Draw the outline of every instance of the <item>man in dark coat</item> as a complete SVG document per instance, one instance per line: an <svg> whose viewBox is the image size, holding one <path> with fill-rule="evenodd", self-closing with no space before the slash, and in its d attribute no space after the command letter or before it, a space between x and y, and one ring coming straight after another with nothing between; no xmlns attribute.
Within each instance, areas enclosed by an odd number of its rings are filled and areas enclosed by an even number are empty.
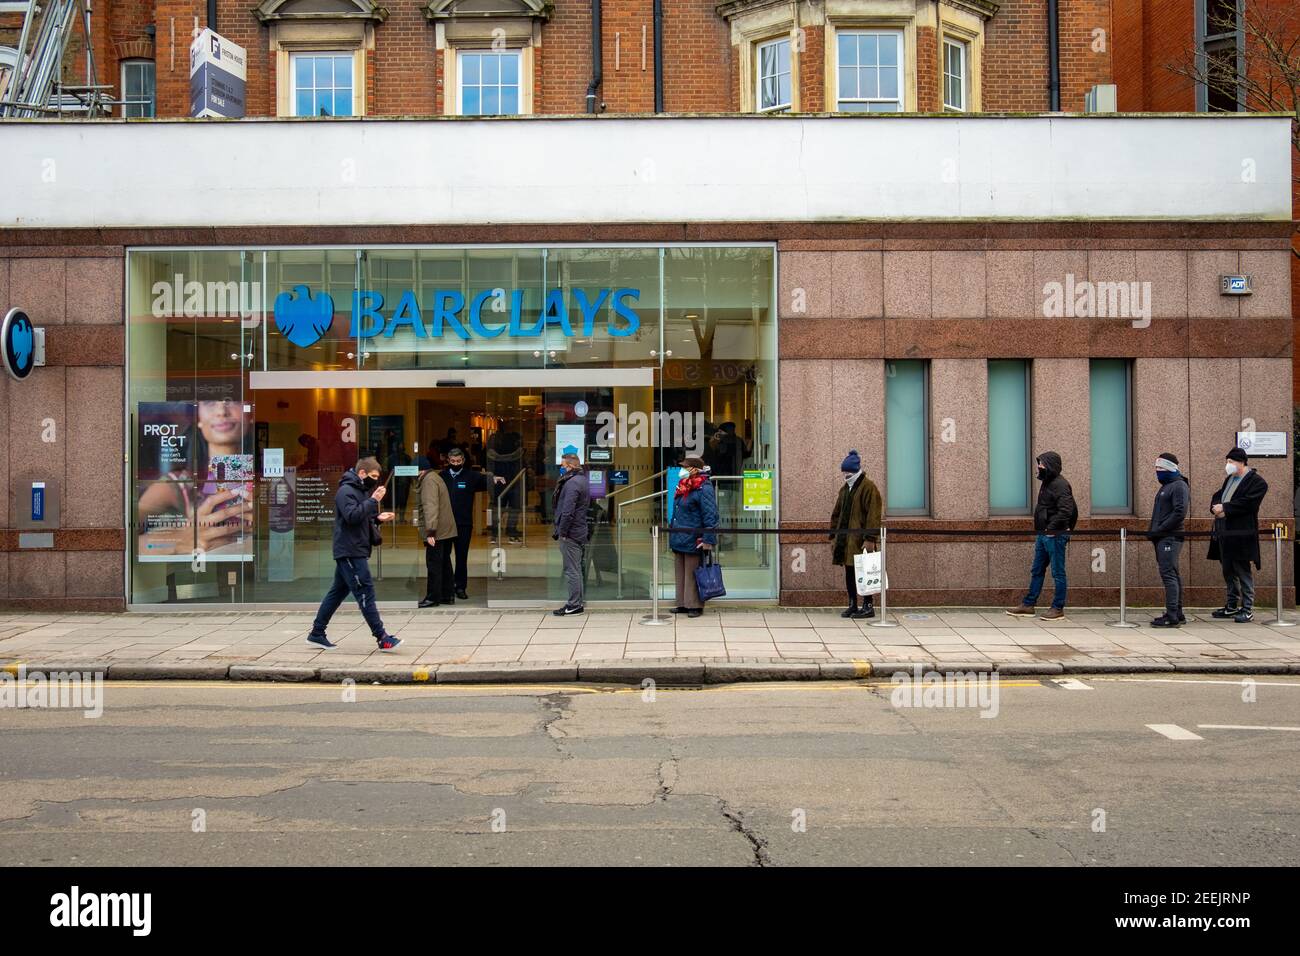
<svg viewBox="0 0 1300 956"><path fill-rule="evenodd" d="M1158 569L1165 589L1165 613L1151 622L1153 627L1177 627L1186 622L1182 604L1182 587L1178 564L1183 544L1184 521L1189 509L1189 486L1180 469L1177 457L1172 452L1161 453L1156 462L1156 476L1160 486L1154 501L1148 536L1155 548Z"/></svg>
<svg viewBox="0 0 1300 956"><path fill-rule="evenodd" d="M845 568L845 584L850 606L840 615L847 618L864 619L874 616L873 597L863 596L860 610L858 606L857 582L854 558L859 552L874 551L878 537L872 532L853 531L848 529L876 529L881 526L883 517L883 500L878 488L864 473L858 451L852 449L841 464L841 473L845 482L838 492L831 517L832 563Z"/></svg>
<svg viewBox="0 0 1300 956"><path fill-rule="evenodd" d="M1251 565L1262 567L1258 533L1259 529L1258 519L1259 509L1268 489L1267 483L1255 469L1249 468L1247 456L1243 449L1236 447L1226 454L1225 467L1227 476L1221 488L1211 498L1211 512L1215 517L1208 555L1209 559L1220 561L1226 586L1226 601L1223 607L1211 613L1213 617L1223 619L1230 618L1239 624L1252 621L1255 591Z"/></svg>
<svg viewBox="0 0 1300 956"><path fill-rule="evenodd" d="M590 485L588 476L576 454L567 453L562 456L561 465L563 472L557 483L554 495L554 521L552 538L559 542L568 594L566 605L552 612L556 617L584 613L584 593L583 570L586 543L588 539L588 510L590 502Z"/></svg>
<svg viewBox="0 0 1300 956"><path fill-rule="evenodd" d="M467 599L467 573L468 555L473 535L474 518L473 509L476 493L487 490L492 481L504 485L505 479L499 476L492 477L480 470L468 467L464 450L452 447L448 454L448 467L441 472L442 480L446 483L451 499L452 509L458 531L453 543L455 597L462 600Z"/></svg>
<svg viewBox="0 0 1300 956"><path fill-rule="evenodd" d="M377 608L373 581L368 566L368 559L374 546L382 540L379 523L393 520L393 512L380 512L379 507L387 489L379 483L381 473L378 461L374 457L361 458L354 467L343 474L336 494L333 533L333 555L336 565L333 583L322 602L307 640L308 645L323 649L337 647L326 637L326 627L347 594L353 595L381 651L396 649L402 641L387 633Z"/></svg>
<svg viewBox="0 0 1300 956"><path fill-rule="evenodd" d="M1007 613L1014 616L1033 616L1049 564L1052 571L1054 586L1052 607L1041 616L1042 621L1063 619L1067 593L1066 550L1070 532L1077 522L1078 513L1069 482L1062 477L1062 459L1056 452L1046 451L1036 458L1037 476L1041 483L1034 514L1034 526L1037 533L1029 590L1020 606L1008 609Z"/></svg>

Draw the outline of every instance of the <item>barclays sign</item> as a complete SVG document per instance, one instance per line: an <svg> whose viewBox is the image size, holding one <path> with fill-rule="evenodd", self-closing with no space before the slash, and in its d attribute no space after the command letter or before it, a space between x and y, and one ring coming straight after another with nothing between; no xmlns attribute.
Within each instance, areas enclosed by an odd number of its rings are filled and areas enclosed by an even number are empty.
<svg viewBox="0 0 1300 956"><path fill-rule="evenodd" d="M557 329L566 337L596 335L597 320L603 309L608 312L603 328L612 337L628 337L638 332L641 320L632 305L640 298L640 290L631 288L571 289L568 298L562 288L549 289L539 316L531 322L524 319L525 290L496 288L479 292L468 301L460 290L436 290L422 308L413 290L405 290L393 306L387 306L383 294L375 290L353 290L349 337L360 339L393 338L400 333L419 339L442 339L448 332L466 343L473 339L489 340L504 336L515 340L541 336L549 329ZM274 320L277 329L292 343L303 348L313 346L331 329L336 306L329 292L314 293L306 285L300 285L278 295L274 301Z"/></svg>

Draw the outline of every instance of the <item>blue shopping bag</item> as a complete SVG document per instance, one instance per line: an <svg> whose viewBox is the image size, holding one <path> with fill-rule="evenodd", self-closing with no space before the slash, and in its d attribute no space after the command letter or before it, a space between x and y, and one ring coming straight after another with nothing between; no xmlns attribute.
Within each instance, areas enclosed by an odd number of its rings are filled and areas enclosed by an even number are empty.
<svg viewBox="0 0 1300 956"><path fill-rule="evenodd" d="M725 596L726 592L724 586L721 565L714 558L711 550L704 552L700 566L694 572L698 595L701 601L705 601L718 597Z"/></svg>

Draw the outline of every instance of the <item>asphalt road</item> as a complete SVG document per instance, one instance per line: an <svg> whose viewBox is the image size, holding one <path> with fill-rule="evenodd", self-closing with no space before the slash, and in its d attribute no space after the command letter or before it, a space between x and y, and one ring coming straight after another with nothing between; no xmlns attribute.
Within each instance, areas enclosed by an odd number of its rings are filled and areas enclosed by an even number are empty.
<svg viewBox="0 0 1300 956"><path fill-rule="evenodd" d="M72 710L0 709L0 861L7 865L545 864L724 865L1247 865L1300 863L1300 678L1260 677L1249 704L1238 679L1086 679L1074 690L1048 680L1006 680L997 688L998 716L984 719L977 708L894 707L887 682L797 683L658 690L648 701L640 688L546 687L361 686L349 702L340 686L230 683L108 683L103 716L91 720Z"/></svg>

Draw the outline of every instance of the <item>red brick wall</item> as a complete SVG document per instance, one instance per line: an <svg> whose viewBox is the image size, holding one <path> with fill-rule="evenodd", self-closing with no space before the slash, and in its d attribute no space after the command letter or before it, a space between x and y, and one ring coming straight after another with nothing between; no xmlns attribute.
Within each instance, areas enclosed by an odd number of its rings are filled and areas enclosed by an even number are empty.
<svg viewBox="0 0 1300 956"><path fill-rule="evenodd" d="M733 51L730 44L728 24L715 12L715 0L663 0L664 87L664 109L669 112L728 112L738 108L738 102L732 98ZM819 63L822 49L822 29L806 29L806 43L810 51L815 47ZM647 72L653 85L652 42L654 33L650 26L647 54ZM816 107L806 106L809 111L822 110L820 103ZM639 64L639 35L636 51Z"/></svg>
<svg viewBox="0 0 1300 956"><path fill-rule="evenodd" d="M938 41L936 30L930 27L919 27L916 32L917 64L917 96L916 111L921 112L942 112L942 101L940 91Z"/></svg>
<svg viewBox="0 0 1300 956"><path fill-rule="evenodd" d="M1059 6L1058 36L1061 83L1060 108L1068 112L1083 112L1085 105L1085 95L1094 85L1113 83L1111 43L1113 36L1110 0L1062 0Z"/></svg>
<svg viewBox="0 0 1300 956"><path fill-rule="evenodd" d="M1045 0L1005 0L996 15L986 24L983 56L982 105L985 111L1039 111L1048 109L1048 62L1046 36L1047 22Z"/></svg>

